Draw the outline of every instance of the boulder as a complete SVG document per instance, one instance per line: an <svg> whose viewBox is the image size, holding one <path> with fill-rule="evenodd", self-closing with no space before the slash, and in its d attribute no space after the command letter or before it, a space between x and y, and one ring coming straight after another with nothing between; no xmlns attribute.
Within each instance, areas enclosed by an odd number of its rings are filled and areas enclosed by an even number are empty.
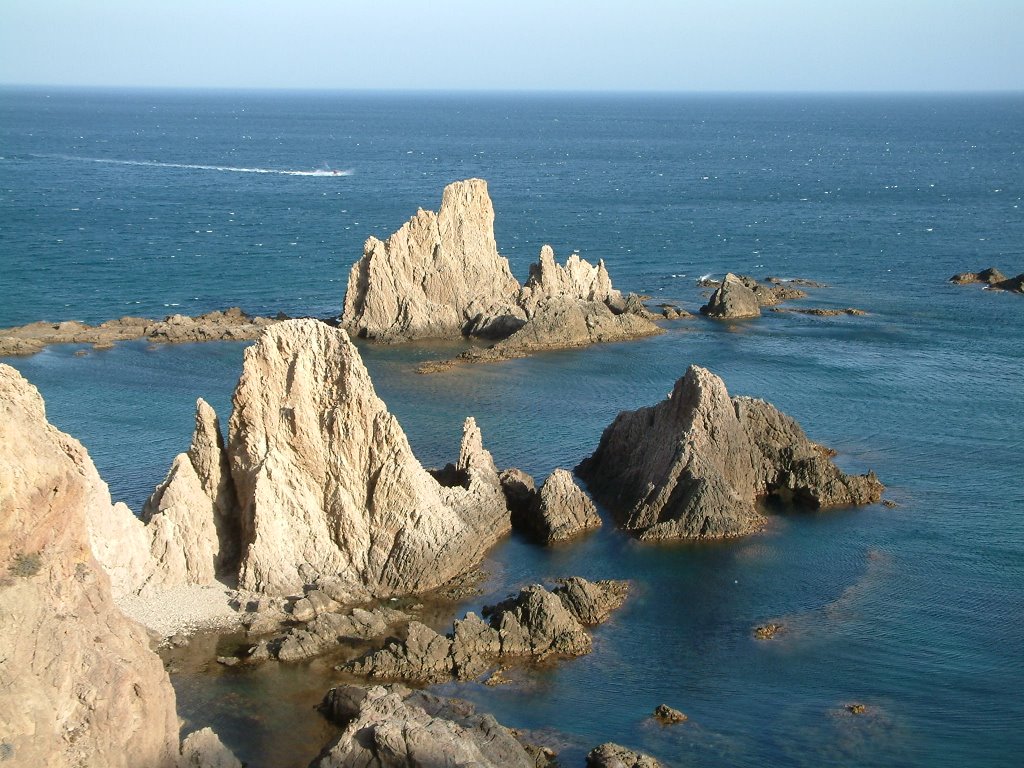
<svg viewBox="0 0 1024 768"><path fill-rule="evenodd" d="M742 397L730 398L722 380L705 369L692 365L666 400L654 406L621 413L604 432L597 450L576 468L596 498L608 506L622 527L643 539L718 538L747 534L761 527L763 519L756 506L757 499L771 495L813 509L878 502L884 488L873 473L856 477L842 473L831 461L827 450L809 441L797 423L765 401Z"/></svg>
<svg viewBox="0 0 1024 768"><path fill-rule="evenodd" d="M446 186L438 213L422 210L384 241L371 237L365 243L363 256L351 267L340 324L354 336L390 341L430 338L459 338L468 330L477 335L505 335L526 318L514 302L521 286L510 272L507 260L498 254L493 228L494 211L484 179L467 179Z"/></svg>
<svg viewBox="0 0 1024 768"><path fill-rule="evenodd" d="M592 750L587 756L587 768L660 768L661 764L653 758L645 754L633 751L614 743L608 742Z"/></svg>
<svg viewBox="0 0 1024 768"><path fill-rule="evenodd" d="M732 273L727 273L720 286L715 290L708 303L700 308L701 313L716 319L742 319L760 316L760 304L753 292L741 279Z"/></svg>
<svg viewBox="0 0 1024 768"><path fill-rule="evenodd" d="M325 652L344 640L366 640L385 636L393 627L409 623L409 616L403 612L384 607L371 610L356 608L347 613L331 612L320 613L300 627L292 627L279 637L263 643L267 650L266 657L288 662L307 659ZM257 661L264 654L256 653Z"/></svg>
<svg viewBox="0 0 1024 768"><path fill-rule="evenodd" d="M410 766L475 766L481 768L536 768L538 749L521 742L514 732L504 727L491 716L477 714L472 704L394 685L365 688L354 686L339 686L328 693L322 709L344 726L344 730L313 764L317 768L357 768L363 766L378 768L406 768Z"/></svg>
<svg viewBox="0 0 1024 768"><path fill-rule="evenodd" d="M68 765L171 768L180 760L175 695L159 657L150 650L147 632L123 615L114 602L110 580L91 553L87 521L91 505L99 505L99 517L112 513L109 495L84 447L48 423L40 393L12 368L0 364L0 548L0 648L4 649L0 672L0 756L18 766Z"/></svg>
<svg viewBox="0 0 1024 768"><path fill-rule="evenodd" d="M1001 290L1019 293L1024 293L1024 272L1013 277L1004 279L991 284L991 288Z"/></svg>
<svg viewBox="0 0 1024 768"><path fill-rule="evenodd" d="M592 501L576 484L571 474L563 469L556 469L547 479L536 494L525 518L521 522L522 528L544 545L569 539L601 525L601 520Z"/></svg>
<svg viewBox="0 0 1024 768"><path fill-rule="evenodd" d="M228 450L240 511L243 549L238 584L248 590L284 595L302 593L304 585L323 579L380 597L425 591L443 584L478 562L487 549L510 530L509 514L491 456L483 449L479 430L472 418L466 421L458 468L459 483L441 485L416 459L399 424L378 397L356 349L344 331L313 320L291 320L272 326L245 352L242 375L234 394Z"/></svg>
<svg viewBox="0 0 1024 768"><path fill-rule="evenodd" d="M1006 280L1006 276L994 267L990 267L981 271L973 273L960 273L951 277L949 281L958 284L984 283L990 285L994 285Z"/></svg>
<svg viewBox="0 0 1024 768"><path fill-rule="evenodd" d="M687 722L688 717L682 712L665 704L659 704L654 711L652 717L663 724L668 725L677 724Z"/></svg>

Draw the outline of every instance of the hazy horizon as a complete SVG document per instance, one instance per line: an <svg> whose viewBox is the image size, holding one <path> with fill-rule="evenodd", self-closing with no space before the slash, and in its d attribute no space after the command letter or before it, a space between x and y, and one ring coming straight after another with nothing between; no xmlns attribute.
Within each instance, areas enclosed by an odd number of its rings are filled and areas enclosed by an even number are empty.
<svg viewBox="0 0 1024 768"><path fill-rule="evenodd" d="M836 2L732 0L680 3L640 0L596 5L577 0L554 4L528 0L509 7L457 0L432 7L404 0L388 3L333 3L305 0L283 6L266 0L208 2L185 0L172 4L111 0L95 5L66 0L6 0L0 7L0 84L13 87L318 91L787 94L826 93L1000 93L1024 91L1024 69L1019 62L1019 41L1024 39L1024 14L1018 0L980 0L970 5L942 0Z"/></svg>

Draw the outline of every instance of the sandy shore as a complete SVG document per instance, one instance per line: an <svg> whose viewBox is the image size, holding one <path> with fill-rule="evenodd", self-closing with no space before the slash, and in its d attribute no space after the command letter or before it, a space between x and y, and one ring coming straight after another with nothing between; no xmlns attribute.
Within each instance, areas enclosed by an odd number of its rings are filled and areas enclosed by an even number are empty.
<svg viewBox="0 0 1024 768"><path fill-rule="evenodd" d="M127 616L165 638L177 634L191 634L201 630L235 627L239 624L243 614L231 607L230 602L235 595L235 591L222 587L190 585L170 588L152 595L140 596L136 595L124 597L118 600L118 605Z"/></svg>

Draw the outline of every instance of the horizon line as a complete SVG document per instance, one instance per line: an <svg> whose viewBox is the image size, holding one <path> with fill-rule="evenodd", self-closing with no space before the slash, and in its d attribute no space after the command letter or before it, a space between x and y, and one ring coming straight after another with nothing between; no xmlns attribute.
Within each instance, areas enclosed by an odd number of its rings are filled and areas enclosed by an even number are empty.
<svg viewBox="0 0 1024 768"><path fill-rule="evenodd" d="M645 96L919 96L1012 95L1024 95L1024 88L956 89L768 89L754 90L732 89L653 89L542 88L461 88L340 87L288 86L270 86L176 85L16 83L0 81L0 90L36 90L134 92L305 94L420 95L530 95Z"/></svg>

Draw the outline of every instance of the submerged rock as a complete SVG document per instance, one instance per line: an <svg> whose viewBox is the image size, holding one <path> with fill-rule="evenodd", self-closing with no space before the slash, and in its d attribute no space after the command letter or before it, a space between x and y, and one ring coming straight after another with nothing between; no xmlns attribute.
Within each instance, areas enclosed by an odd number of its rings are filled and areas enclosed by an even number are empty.
<svg viewBox="0 0 1024 768"><path fill-rule="evenodd" d="M510 530L509 514L493 460L483 448L478 427L471 418L466 422L455 484L443 486L418 463L399 424L376 394L358 352L344 331L313 320L295 320L272 326L245 354L242 375L234 395L228 450L240 511L243 542L239 583L242 588L275 594L296 594L322 577L363 589L377 597L425 591L443 584L478 562L489 547Z"/></svg>
<svg viewBox="0 0 1024 768"><path fill-rule="evenodd" d="M583 626L601 622L624 602L629 587L623 582L591 582L575 577L550 591L539 585L524 588L519 594L497 605L484 608L483 620L471 612L463 620L455 622L452 632L445 637L417 621L410 622L406 637L344 666L355 674L385 679L421 682L441 682L452 679L471 679L483 675L499 661L517 657L540 659L552 656L576 656L590 653L591 641Z"/></svg>
<svg viewBox="0 0 1024 768"><path fill-rule="evenodd" d="M180 760L175 695L161 661L149 648L149 637L141 627L126 618L115 605L108 578L90 551L87 517L92 505L100 506L99 515L111 514L110 496L81 444L47 423L43 401L37 390L12 368L0 364L0 548L0 647L4 650L0 673L1 758L23 766L64 765L171 768Z"/></svg>
<svg viewBox="0 0 1024 768"><path fill-rule="evenodd" d="M344 726L344 730L313 764L317 768L406 768L410 766L477 766L481 768L536 768L547 764L545 757L554 753L522 742L513 731L501 725L490 715L479 715L471 703L437 696L421 691L413 691L400 685L364 687L348 685L331 689L321 708L336 722Z"/></svg>
<svg viewBox="0 0 1024 768"><path fill-rule="evenodd" d="M878 502L884 488L872 472L858 477L844 474L829 460L828 451L808 440L796 422L766 402L744 397L729 397L723 381L708 370L692 365L683 378L679 379L668 399L654 406L621 413L604 432L596 452L577 467L577 472L587 483L592 493L609 507L622 527L643 539L716 538L747 534L761 527L763 519L754 502L770 494L812 509Z"/></svg>

